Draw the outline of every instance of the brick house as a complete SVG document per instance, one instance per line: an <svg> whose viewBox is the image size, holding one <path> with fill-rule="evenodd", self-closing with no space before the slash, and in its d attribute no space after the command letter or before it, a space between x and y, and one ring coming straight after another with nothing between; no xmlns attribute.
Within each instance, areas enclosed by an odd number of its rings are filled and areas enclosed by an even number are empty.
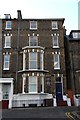
<svg viewBox="0 0 80 120"><path fill-rule="evenodd" d="M78 94L80 94L80 64L79 66L80 58L80 30L72 30L69 35L68 34L65 38L65 42L66 46L65 44L66 48L66 67L67 81L67 88L72 90L75 95Z"/></svg>
<svg viewBox="0 0 80 120"><path fill-rule="evenodd" d="M53 95L56 94L56 83L58 82L62 83L62 94L66 93L67 87L66 73L65 58L64 43L65 27L63 26L64 20L64 18L48 19L23 19L21 13L22 12L18 10L18 16L16 20L16 18L12 19L11 18L10 14L5 14L5 19L2 19L2 67L2 73L1 73L3 78L13 78L14 80L14 94L13 100L41 100L48 99L52 98ZM41 105L43 103L37 104L39 103L35 102L37 105ZM21 106L21 105L22 104L18 105Z"/></svg>

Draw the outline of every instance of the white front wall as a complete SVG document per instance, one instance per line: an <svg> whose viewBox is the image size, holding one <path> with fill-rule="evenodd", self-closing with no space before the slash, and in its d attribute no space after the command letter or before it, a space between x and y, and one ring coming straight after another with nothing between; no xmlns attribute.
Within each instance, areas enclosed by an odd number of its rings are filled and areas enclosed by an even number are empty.
<svg viewBox="0 0 80 120"><path fill-rule="evenodd" d="M0 101L2 101L2 84L0 84Z"/></svg>
<svg viewBox="0 0 80 120"><path fill-rule="evenodd" d="M25 104L25 106L29 106L29 104L37 104L37 106L41 106L41 104L44 104L44 99L52 99L53 98L52 94L42 93L33 93L35 94L28 93L30 94L27 93L25 94L18 94L13 96L13 102L12 106L15 107L23 107L23 104Z"/></svg>
<svg viewBox="0 0 80 120"><path fill-rule="evenodd" d="M9 99L8 97L9 101L9 105L8 108L12 108L12 104L13 94L13 78L0 78L0 101L4 100L3 99L3 95L5 92L8 92L9 96ZM6 85L4 86L6 87L7 85L7 89L2 86ZM6 91L6 90L7 90L8 91Z"/></svg>

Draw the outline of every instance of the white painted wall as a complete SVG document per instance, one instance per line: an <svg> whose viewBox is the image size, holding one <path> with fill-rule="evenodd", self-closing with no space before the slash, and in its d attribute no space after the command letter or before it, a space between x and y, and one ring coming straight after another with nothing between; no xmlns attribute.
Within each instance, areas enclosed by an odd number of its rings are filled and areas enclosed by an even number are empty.
<svg viewBox="0 0 80 120"><path fill-rule="evenodd" d="M2 101L2 84L0 82L0 101Z"/></svg>
<svg viewBox="0 0 80 120"><path fill-rule="evenodd" d="M0 78L0 100L1 102L3 98L3 94L2 87L5 82L5 84L9 83L8 87L9 91L9 108L12 108L12 104L13 94L13 78Z"/></svg>
<svg viewBox="0 0 80 120"><path fill-rule="evenodd" d="M30 94L21 94L13 95L13 107L23 107L23 104L25 104L25 106L29 106L29 104L37 104L37 106L41 106L41 105L44 101L44 99L51 99L53 97L52 94L44 93L32 94L28 93Z"/></svg>

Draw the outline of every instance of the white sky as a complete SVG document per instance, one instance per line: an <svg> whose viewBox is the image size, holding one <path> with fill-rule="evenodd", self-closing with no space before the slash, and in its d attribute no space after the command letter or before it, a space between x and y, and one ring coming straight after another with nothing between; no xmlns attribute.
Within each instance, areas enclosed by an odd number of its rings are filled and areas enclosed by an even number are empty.
<svg viewBox="0 0 80 120"><path fill-rule="evenodd" d="M3 18L4 16L4 14L11 14L12 19L13 18L16 18L17 16L17 10L21 10L22 12L22 17L25 18L65 18L65 22L64 25L67 30L67 34L70 34L68 33L72 30L78 29L78 1L80 0L1 0L0 3L0 17Z"/></svg>

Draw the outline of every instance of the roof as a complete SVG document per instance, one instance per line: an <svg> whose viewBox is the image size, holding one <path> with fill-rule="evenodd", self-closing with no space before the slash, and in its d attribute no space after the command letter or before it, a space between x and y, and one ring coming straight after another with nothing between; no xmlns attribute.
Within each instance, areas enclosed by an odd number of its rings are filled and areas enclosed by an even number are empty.
<svg viewBox="0 0 80 120"><path fill-rule="evenodd" d="M64 22L65 18L21 18L23 19L19 19L22 21L28 20L26 21L30 20L28 21L32 20L37 21L37 20L40 21L46 21L44 20L53 21L62 21L62 25ZM12 19L6 19L8 20L18 20L17 18L10 18ZM5 18L1 20L6 20Z"/></svg>

